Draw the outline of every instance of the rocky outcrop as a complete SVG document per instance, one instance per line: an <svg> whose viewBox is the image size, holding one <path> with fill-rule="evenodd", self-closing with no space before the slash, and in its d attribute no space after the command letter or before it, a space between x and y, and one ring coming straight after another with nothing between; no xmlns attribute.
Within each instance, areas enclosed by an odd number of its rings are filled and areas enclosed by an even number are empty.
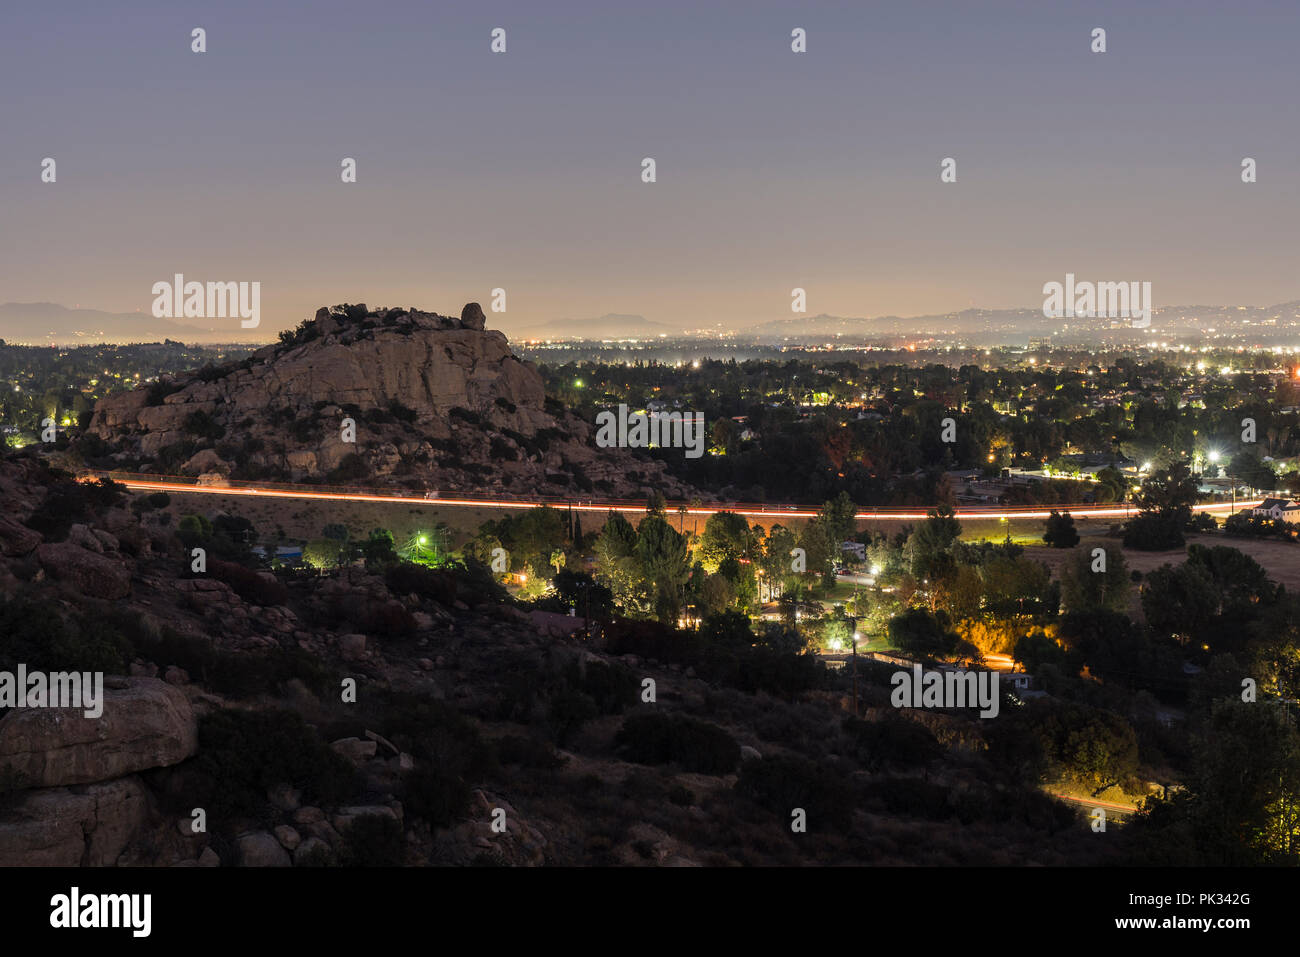
<svg viewBox="0 0 1300 957"><path fill-rule="evenodd" d="M154 405L146 388L110 397L98 403L90 428L103 438L117 438L123 433L138 433L146 448L156 449L192 436L185 423L198 412L230 427L247 415L274 408L289 410L295 417L335 407L327 417L341 422L343 405L356 405L363 413L388 410L394 401L413 411L426 427L446 418L454 407L489 414L498 402L515 406L510 425L531 431L556 423L543 412L543 381L533 366L514 357L504 333L484 330L482 309L475 314L469 305L465 322L423 312L388 311L358 319L323 309L295 343L267 347L217 379L192 379ZM201 464L211 469L210 458Z"/></svg>
<svg viewBox="0 0 1300 957"><path fill-rule="evenodd" d="M25 788L45 788L105 781L147 769L175 764L197 753L197 724L188 700L180 690L152 677L112 679L122 687L104 688L103 713L99 718L86 718L84 709L30 708L12 710L0 720L0 775L12 775Z"/></svg>
<svg viewBox="0 0 1300 957"><path fill-rule="evenodd" d="M458 319L415 310L368 310L364 305L326 308L279 344L263 348L242 362L105 398L97 404L89 430L111 444L122 464L145 469L162 452L185 456L179 468L185 475L306 481L348 480L356 484L399 484L511 494L639 496L651 488L673 498L696 494L665 475L662 463L619 449L596 449L593 425L546 403L543 380L535 366L514 356L503 332L486 329L482 306L469 302Z"/></svg>
<svg viewBox="0 0 1300 957"><path fill-rule="evenodd" d="M470 329L481 330L485 329L486 318L480 304L476 302L470 302L464 307L461 314L461 321L463 326Z"/></svg>
<svg viewBox="0 0 1300 957"><path fill-rule="evenodd" d="M86 596L107 599L118 599L126 597L130 591L131 578L129 568L121 561L69 541L65 542L41 544L36 549L37 558L43 568L52 578L65 583Z"/></svg>
<svg viewBox="0 0 1300 957"><path fill-rule="evenodd" d="M41 789L26 792L19 803L0 817L0 867L23 866L112 866L146 820L149 809L148 794L138 778L132 776L82 787Z"/></svg>
<svg viewBox="0 0 1300 957"><path fill-rule="evenodd" d="M436 864L465 866L484 861L507 866L540 866L546 863L547 839L540 831L518 815L511 803L489 792L479 789L473 792L472 808L467 820L436 833L431 860ZM505 812L506 828L504 833L493 832L490 824L497 809Z"/></svg>
<svg viewBox="0 0 1300 957"><path fill-rule="evenodd" d="M42 542L42 535L8 518L0 518L0 553L9 557L25 555L34 550Z"/></svg>

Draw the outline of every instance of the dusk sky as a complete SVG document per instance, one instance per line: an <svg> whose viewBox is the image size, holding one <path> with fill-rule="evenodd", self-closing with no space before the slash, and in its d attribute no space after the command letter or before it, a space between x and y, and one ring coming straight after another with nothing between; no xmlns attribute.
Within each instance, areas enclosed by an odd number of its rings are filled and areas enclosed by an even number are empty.
<svg viewBox="0 0 1300 957"><path fill-rule="evenodd" d="M807 288L809 314L920 315L970 307L1041 307L1043 283L1064 278L1151 281L1155 304L1267 304L1300 298L1300 124L1298 120L1300 5L1289 3L936 4L651 2L445 3L412 0L110 4L7 3L0 12L0 301L49 301L117 312L150 311L152 284L180 272L197 281L260 281L266 336L338 301L450 311L504 286L509 310L488 323L506 331L558 319L628 312L675 326L736 325L790 317L790 288ZM1090 53L1091 28L1106 28L1108 53ZM342 158L357 158L358 183L340 183ZM1241 183L1241 158L1257 159L1259 182ZM791 53L790 30L807 29L808 53ZM957 183L939 182L942 158L957 159ZM641 183L641 159L655 157L659 182ZM208 52L190 52L190 30L206 28ZM489 32L506 28L507 53L491 54ZM40 162L56 159L57 183L41 183Z"/></svg>

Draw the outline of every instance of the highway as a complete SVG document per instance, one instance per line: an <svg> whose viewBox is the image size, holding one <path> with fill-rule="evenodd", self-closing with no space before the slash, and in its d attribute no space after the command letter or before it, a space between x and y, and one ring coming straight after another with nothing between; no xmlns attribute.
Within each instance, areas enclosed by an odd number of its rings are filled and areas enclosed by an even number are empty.
<svg viewBox="0 0 1300 957"><path fill-rule="evenodd" d="M303 500L419 505L436 508L453 507L505 509L528 509L543 505L589 512L627 511L636 512L645 510L645 501L543 497L523 499L477 498L454 493L427 499L424 494L375 489L246 482L201 485L183 477L90 471L83 478L107 477L135 491L208 494ZM1080 504L1045 507L961 507L954 510L956 519L1047 519L1051 510L1068 511L1076 518L1127 518L1133 514L1133 506ZM684 504L686 515L708 516L724 511L751 517L813 518L818 511L792 505L729 502L694 505L669 502L666 510L677 515ZM928 517L925 509L880 507L858 512L854 517L861 521L918 521ZM1221 515L1254 507L1260 501L1241 501L1197 506L1196 510Z"/></svg>

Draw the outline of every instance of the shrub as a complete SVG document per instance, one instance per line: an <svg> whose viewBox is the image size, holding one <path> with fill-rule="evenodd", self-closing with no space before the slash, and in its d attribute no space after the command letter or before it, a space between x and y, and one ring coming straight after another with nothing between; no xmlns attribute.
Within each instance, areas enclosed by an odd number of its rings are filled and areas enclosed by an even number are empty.
<svg viewBox="0 0 1300 957"><path fill-rule="evenodd" d="M885 768L920 768L942 757L946 750L926 727L916 721L896 716L878 721L865 721L850 717L844 722L844 730L852 742L859 762L873 772Z"/></svg>
<svg viewBox="0 0 1300 957"><path fill-rule="evenodd" d="M402 422L408 423L412 423L418 418L418 413L413 409L406 406L395 399L392 399L389 404L388 411L394 418Z"/></svg>
<svg viewBox="0 0 1300 957"><path fill-rule="evenodd" d="M288 600L288 591L284 584L266 573L260 573L235 563L214 559L208 561L208 573L212 577L229 585L241 599L253 604L264 606L284 605Z"/></svg>
<svg viewBox="0 0 1300 957"><path fill-rule="evenodd" d="M11 672L21 663L31 670L124 673L133 651L131 642L109 623L98 617L90 619L66 619L45 604L20 597L10 600L0 600L0 668Z"/></svg>
<svg viewBox="0 0 1300 957"><path fill-rule="evenodd" d="M209 414L203 411L195 411L187 415L182 424L182 430L198 437L214 441L224 437L226 429L212 418Z"/></svg>
<svg viewBox="0 0 1300 957"><path fill-rule="evenodd" d="M370 469L363 456L356 452L349 452L340 461L337 467L330 471L326 476L329 483L338 483L367 478L370 474Z"/></svg>
<svg viewBox="0 0 1300 957"><path fill-rule="evenodd" d="M949 802L949 792L947 788L921 779L904 777L900 778L884 778L874 782L871 789L883 802L891 814L917 817L929 820L942 820L953 816L955 809Z"/></svg>
<svg viewBox="0 0 1300 957"><path fill-rule="evenodd" d="M398 866L403 863L405 850L405 836L401 825L395 818L379 814L368 814L354 817L343 834L343 842L339 852L339 861L342 866L355 867L373 867Z"/></svg>
<svg viewBox="0 0 1300 957"><path fill-rule="evenodd" d="M594 700L590 695L566 686L551 696L547 714L547 721L556 743L562 746L567 743L582 725L599 716L600 710Z"/></svg>
<svg viewBox="0 0 1300 957"><path fill-rule="evenodd" d="M50 540L63 540L72 524L80 522L119 504L125 496L125 488L109 479L103 478L88 482L79 482L69 478L59 478L48 487L43 501L26 521L26 525Z"/></svg>
<svg viewBox="0 0 1300 957"><path fill-rule="evenodd" d="M206 806L218 815L254 815L265 805L267 788L283 781L303 791L305 800L314 804L337 805L355 797L359 777L351 764L322 741L297 713L281 710L253 711L220 710L204 716L199 721L199 755L193 760L210 786Z"/></svg>
<svg viewBox="0 0 1300 957"><path fill-rule="evenodd" d="M566 760L556 753L546 742L534 737L512 735L498 739L495 743L498 761L504 765L516 765L531 769L554 769L562 766Z"/></svg>
<svg viewBox="0 0 1300 957"><path fill-rule="evenodd" d="M506 439L499 437L495 437L491 440L490 447L490 454L493 460L508 461L513 461L517 460L518 454L515 448Z"/></svg>
<svg viewBox="0 0 1300 957"><path fill-rule="evenodd" d="M440 569L433 569L410 562L402 562L390 566L385 574L386 584L393 593L399 595L415 594L420 598L433 600L445 606L451 606L457 598L457 585L456 578L448 572Z"/></svg>
<svg viewBox="0 0 1300 957"><path fill-rule="evenodd" d="M795 807L806 810L809 832L833 827L845 828L850 824L852 807L850 790L838 775L821 765L805 759L791 756L771 756L747 761L743 764L735 789L737 793L787 821Z"/></svg>
<svg viewBox="0 0 1300 957"><path fill-rule="evenodd" d="M678 763L688 771L720 775L734 771L740 759L739 745L727 732L715 725L686 716L645 713L632 715L625 719L616 737L616 744L626 750L630 761L646 764Z"/></svg>

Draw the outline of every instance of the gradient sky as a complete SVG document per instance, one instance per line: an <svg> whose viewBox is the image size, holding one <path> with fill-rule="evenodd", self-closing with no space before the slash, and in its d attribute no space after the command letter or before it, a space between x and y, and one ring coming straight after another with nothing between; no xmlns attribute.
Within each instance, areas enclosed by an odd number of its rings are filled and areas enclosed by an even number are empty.
<svg viewBox="0 0 1300 957"><path fill-rule="evenodd" d="M1020 3L641 2L439 2L435 0L94 2L4 4L0 16L0 301L51 301L113 311L150 311L150 285L179 271L196 280L260 280L266 334L309 317L318 305L347 301L454 311L505 286L509 309L488 322L507 331L555 319L630 312L679 327L788 318L790 288L807 288L809 312L861 316L1042 305L1042 285L1074 271L1081 279L1152 281L1155 304L1270 303L1300 298L1299 4L1170 2ZM1088 52L1092 27L1107 28L1109 53ZM790 29L807 28L809 53L790 53ZM1240 183L1241 157L1258 160L1259 183ZM340 183L342 157L358 159L358 184ZM656 157L659 182L640 183L641 157ZM39 182L42 157L58 160L58 184ZM940 184L939 161L956 157L958 183ZM189 52L192 27L208 29L208 53ZM489 53L489 31L508 30L508 53Z"/></svg>

